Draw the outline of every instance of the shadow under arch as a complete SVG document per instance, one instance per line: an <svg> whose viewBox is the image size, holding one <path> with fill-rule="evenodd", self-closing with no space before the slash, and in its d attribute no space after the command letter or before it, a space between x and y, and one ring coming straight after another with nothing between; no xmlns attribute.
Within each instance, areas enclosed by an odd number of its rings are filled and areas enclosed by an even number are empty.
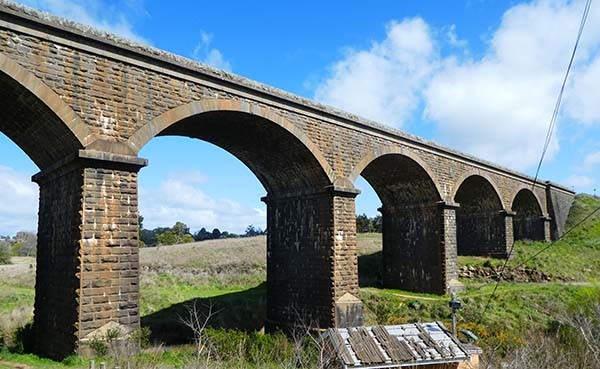
<svg viewBox="0 0 600 369"><path fill-rule="evenodd" d="M5 55L0 52L0 96L5 103L0 114L0 130L23 150L41 170L61 160L86 146L93 138L92 132L70 106L63 101L51 88L46 85L32 73L25 69Z"/></svg>
<svg viewBox="0 0 600 369"><path fill-rule="evenodd" d="M445 234L442 201L442 197L434 180L418 159L398 151L373 154L362 160L356 168L350 179L355 180L360 174L372 186L382 202L381 212L383 225L382 230L383 247L382 252L382 281L385 287L403 289L412 291L444 294L448 290L448 275L446 268L446 250L443 245Z"/></svg>
<svg viewBox="0 0 600 369"><path fill-rule="evenodd" d="M514 240L534 240L541 241L545 240L545 218L538 197L529 188L521 188L515 196L512 202L512 210L515 214L513 218L513 228Z"/></svg>
<svg viewBox="0 0 600 369"><path fill-rule="evenodd" d="M492 181L485 176L478 174L467 175L457 186L453 197L454 201L460 205L456 211L457 245L458 255L468 255L502 257L506 257L508 243L513 241L507 239L506 224L504 206L497 190Z"/></svg>
<svg viewBox="0 0 600 369"><path fill-rule="evenodd" d="M207 327L215 328L234 329L247 332L257 332L263 330L266 316L267 291L266 284L263 283L257 286L238 292L233 292L211 297L196 298L172 305L166 308L141 317L141 325L150 329L152 340L158 344L175 345L192 343L194 338L193 332L181 320L189 318L189 309L195 305L200 317L207 317L210 313L215 314L207 322Z"/></svg>
<svg viewBox="0 0 600 369"><path fill-rule="evenodd" d="M428 175L436 189L440 198L442 193L440 183L435 174L423 160L417 155L416 155L409 150L405 150L401 148L393 147L385 147L387 148L372 151L363 157L354 167L348 178L349 183L354 183L358 177L362 174L366 167L379 158L388 155L398 155L406 157L410 159L423 169L424 172Z"/></svg>
<svg viewBox="0 0 600 369"><path fill-rule="evenodd" d="M505 204L502 198L500 190L497 186L495 182L488 174L483 171L478 170L474 169L475 170L469 170L463 173L456 179L450 199L453 201L455 201L456 196L460 188L465 181L471 177L480 177L484 179L494 191L495 195L503 208L509 208L509 204Z"/></svg>

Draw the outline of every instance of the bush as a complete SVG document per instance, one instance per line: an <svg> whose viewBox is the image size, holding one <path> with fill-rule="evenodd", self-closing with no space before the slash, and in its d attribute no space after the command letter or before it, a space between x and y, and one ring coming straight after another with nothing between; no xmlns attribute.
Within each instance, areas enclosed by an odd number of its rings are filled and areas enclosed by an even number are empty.
<svg viewBox="0 0 600 369"><path fill-rule="evenodd" d="M206 328L207 337L213 349L220 358L230 358L235 357L240 360L244 360L250 363L256 364L267 363L278 363L292 361L294 356L294 347L282 333L268 334L261 334L256 332L248 333L232 329L220 329Z"/></svg>
<svg viewBox="0 0 600 369"><path fill-rule="evenodd" d="M0 242L0 264L10 264L11 254L11 250L10 246L7 242L1 241Z"/></svg>

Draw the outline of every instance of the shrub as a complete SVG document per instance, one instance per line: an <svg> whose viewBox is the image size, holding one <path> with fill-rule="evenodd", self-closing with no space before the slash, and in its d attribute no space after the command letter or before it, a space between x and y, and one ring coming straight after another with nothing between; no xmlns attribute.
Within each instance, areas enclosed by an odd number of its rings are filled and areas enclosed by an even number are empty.
<svg viewBox="0 0 600 369"><path fill-rule="evenodd" d="M151 347L151 331L149 327L145 326L132 332L131 337L134 341L139 342L140 348L145 349Z"/></svg>
<svg viewBox="0 0 600 369"><path fill-rule="evenodd" d="M293 361L294 355L294 347L283 333L265 334L261 334L256 332L248 333L232 329L222 329L206 328L206 334L212 348L218 357L231 359L232 357L255 364L288 362Z"/></svg>
<svg viewBox="0 0 600 369"><path fill-rule="evenodd" d="M106 341L100 338L94 337L94 338L90 340L89 345L92 350L96 356L102 357L107 355L109 349L108 345Z"/></svg>
<svg viewBox="0 0 600 369"><path fill-rule="evenodd" d="M9 244L7 242L1 241L0 242L0 264L10 264L11 253L11 249Z"/></svg>

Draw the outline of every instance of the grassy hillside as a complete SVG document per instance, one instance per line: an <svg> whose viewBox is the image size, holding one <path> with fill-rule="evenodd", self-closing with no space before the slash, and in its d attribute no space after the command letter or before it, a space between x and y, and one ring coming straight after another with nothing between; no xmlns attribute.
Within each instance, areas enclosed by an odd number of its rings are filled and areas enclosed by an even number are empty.
<svg viewBox="0 0 600 369"><path fill-rule="evenodd" d="M151 328L155 343L178 344L186 342L190 337L179 321L189 303L195 301L201 306L213 305L219 312L212 321L214 327L235 328L250 332L260 330L265 317L266 295L264 284L266 276L266 237L261 237L206 241L199 243L142 249L140 253L141 265L141 311L143 325ZM483 346L509 348L522 343L526 332L548 330L563 312L591 301L600 301L600 289L597 284L600 279L600 212L527 264L519 270L537 270L547 273L549 281L542 283L525 283L501 282L493 299L489 299L495 286L492 278L473 278L460 280L467 285L467 291L458 295L466 307L459 313L459 323L479 335ZM416 321L440 320L449 323L448 297L410 293L405 291L377 288L377 278L381 262L381 234L360 234L358 238L360 297L364 301L365 324L388 324ZM6 342L11 343L13 331L31 320L34 294L35 261L30 258L13 258L13 265L0 267L0 328ZM567 227L574 225L600 204L600 200L588 195L578 195L572 208ZM509 271L549 245L539 242L516 242L515 257L508 265ZM502 261L471 257L459 257L459 265L480 268L495 268ZM37 367L51 367L27 356L9 354L5 351L0 354L0 369L8 359ZM483 310L489 301L489 306L484 317Z"/></svg>
<svg viewBox="0 0 600 369"><path fill-rule="evenodd" d="M570 211L566 226L567 230L578 224L576 228L572 229L565 237L554 243L548 248L548 243L538 242L516 242L514 250L514 259L509 263L508 269L523 265L524 268L541 270L549 274L553 280L562 280L576 282L600 282L600 210L583 223L579 224L582 220L600 206L600 199L586 194L579 194L576 198ZM499 265L504 262L500 260L490 261L484 258L464 257L459 257L459 263L463 265ZM534 259L530 259L541 250L545 250Z"/></svg>

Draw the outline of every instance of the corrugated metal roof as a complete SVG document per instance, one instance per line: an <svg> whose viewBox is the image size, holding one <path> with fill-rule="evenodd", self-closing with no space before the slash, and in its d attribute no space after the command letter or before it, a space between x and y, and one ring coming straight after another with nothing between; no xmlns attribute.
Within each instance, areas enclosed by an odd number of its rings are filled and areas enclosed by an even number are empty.
<svg viewBox="0 0 600 369"><path fill-rule="evenodd" d="M349 368L386 368L465 361L469 359L468 351L451 334L439 321L431 323L417 323L387 326L360 327L354 328L337 328L329 329L324 333L322 338L330 341L344 367Z"/></svg>

